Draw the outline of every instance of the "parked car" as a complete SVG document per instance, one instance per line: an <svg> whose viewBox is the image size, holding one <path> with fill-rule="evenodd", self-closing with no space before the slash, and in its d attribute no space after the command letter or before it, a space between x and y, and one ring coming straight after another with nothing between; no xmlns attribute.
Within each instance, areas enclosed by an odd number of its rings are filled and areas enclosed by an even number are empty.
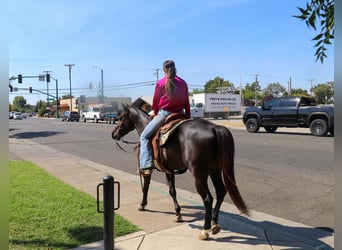
<svg viewBox="0 0 342 250"><path fill-rule="evenodd" d="M14 113L18 112L16 111L10 111L9 114L9 119L13 119Z"/></svg>
<svg viewBox="0 0 342 250"><path fill-rule="evenodd" d="M18 120L18 119L22 119L22 115L21 112L15 112L13 115L13 119Z"/></svg>
<svg viewBox="0 0 342 250"><path fill-rule="evenodd" d="M27 118L27 113L22 113L22 118Z"/></svg>
<svg viewBox="0 0 342 250"><path fill-rule="evenodd" d="M80 118L80 116L78 112L76 111L68 111L64 112L64 113L62 117L62 121L76 121L78 122Z"/></svg>

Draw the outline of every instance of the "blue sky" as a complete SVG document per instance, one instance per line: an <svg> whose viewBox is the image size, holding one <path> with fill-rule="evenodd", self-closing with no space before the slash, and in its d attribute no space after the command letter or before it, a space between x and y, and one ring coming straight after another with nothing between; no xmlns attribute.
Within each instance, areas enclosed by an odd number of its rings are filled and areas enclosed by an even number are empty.
<svg viewBox="0 0 342 250"><path fill-rule="evenodd" d="M162 67L163 60L172 59L176 62L178 74L187 81L190 91L194 88L203 88L205 82L218 76L230 81L236 86L254 82L256 73L263 89L270 83L280 82L286 88L291 76L292 88L301 88L309 90L313 78L313 85L334 80L334 45L328 47L328 59L322 64L314 59L315 49L311 40L317 33L292 16L299 13L297 7L304 7L307 1L285 0L206 0L188 1L178 0L170 1L148 0L142 1L136 0L116 1L112 0L94 1L85 0L35 1L21 0L20 4L13 1L8 2L9 12L9 77L21 74L25 76L39 75L46 71L52 71L51 76L58 80L59 95L69 94L68 68L64 64L76 64L72 69L72 93L77 97L81 95L96 96L101 76L99 68L104 70L104 95L136 98L140 96L152 96L154 88L153 84L156 79L155 70ZM23 95L31 105L41 99L46 101L46 96L34 93L29 94L28 90L10 93L9 98L10 103L16 95ZM22 85L13 80L14 87L25 88L31 87L46 92L47 84L34 79L25 79ZM55 93L55 81L49 84L50 95ZM159 70L159 78L164 75ZM95 88L89 89L91 83Z"/></svg>

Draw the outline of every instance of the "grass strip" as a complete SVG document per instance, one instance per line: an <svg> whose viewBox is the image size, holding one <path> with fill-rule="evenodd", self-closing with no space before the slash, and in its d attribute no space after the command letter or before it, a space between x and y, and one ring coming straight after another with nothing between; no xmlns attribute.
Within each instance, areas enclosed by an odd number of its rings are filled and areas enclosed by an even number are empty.
<svg viewBox="0 0 342 250"><path fill-rule="evenodd" d="M70 249L85 244L98 241L103 240L103 214L98 213L96 207L96 199L91 196L76 189L68 185L54 177L32 163L24 161L9 161L10 200L9 239L9 249ZM116 237L139 231L139 228L123 218L122 216L115 214L114 237Z"/></svg>

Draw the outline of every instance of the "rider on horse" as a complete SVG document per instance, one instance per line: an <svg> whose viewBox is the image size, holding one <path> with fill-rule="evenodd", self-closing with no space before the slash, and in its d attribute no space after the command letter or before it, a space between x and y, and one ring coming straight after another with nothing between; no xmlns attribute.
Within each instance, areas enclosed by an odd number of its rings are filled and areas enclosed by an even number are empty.
<svg viewBox="0 0 342 250"><path fill-rule="evenodd" d="M154 94L152 107L153 113L153 118L144 129L140 137L140 146L139 161L140 173L143 175L149 175L152 173L153 165L153 153L150 141L151 137L164 122L165 118L172 113L185 113L188 118L190 118L190 107L187 83L176 74L176 69L174 61L168 60L163 63L163 70L165 74L165 77L159 80L156 85Z"/></svg>

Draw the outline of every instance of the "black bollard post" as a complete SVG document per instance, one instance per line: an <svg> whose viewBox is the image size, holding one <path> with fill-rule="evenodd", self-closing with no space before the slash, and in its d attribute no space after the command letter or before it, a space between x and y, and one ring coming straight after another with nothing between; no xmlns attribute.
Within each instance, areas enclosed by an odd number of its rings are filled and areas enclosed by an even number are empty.
<svg viewBox="0 0 342 250"><path fill-rule="evenodd" d="M111 176L105 176L103 179L103 183L97 185L97 209L99 213L103 213L104 215L104 249L107 250L114 250L114 178ZM99 206L99 186L100 186L103 185L103 211L100 211Z"/></svg>
<svg viewBox="0 0 342 250"><path fill-rule="evenodd" d="M103 178L104 188L103 192L104 212L104 240L105 250L114 250L114 197L114 178L111 176L106 176Z"/></svg>
<svg viewBox="0 0 342 250"><path fill-rule="evenodd" d="M97 185L97 211L104 214L104 250L114 250L114 210L119 209L120 205L120 183L114 180L113 176L108 175L103 178L103 183ZM103 211L100 210L99 199L99 187L103 185ZM118 206L114 208L114 184L117 184L118 189L117 194Z"/></svg>

